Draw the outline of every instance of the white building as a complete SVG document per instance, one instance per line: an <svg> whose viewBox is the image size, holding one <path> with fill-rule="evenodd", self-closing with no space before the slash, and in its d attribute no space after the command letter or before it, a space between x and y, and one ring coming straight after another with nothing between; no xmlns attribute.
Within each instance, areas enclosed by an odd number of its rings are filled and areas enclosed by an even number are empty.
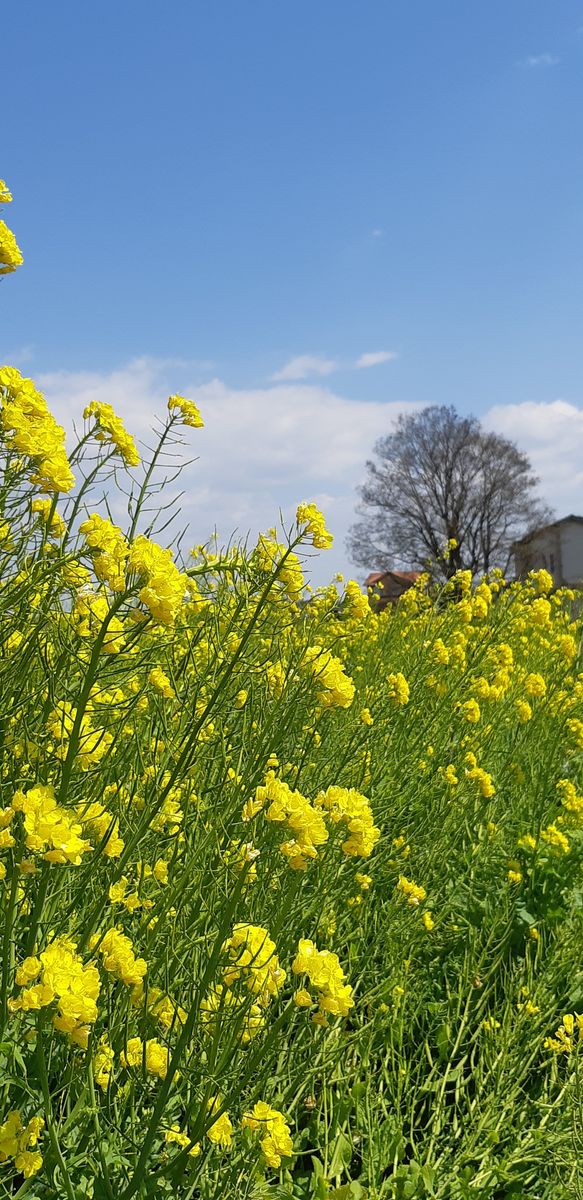
<svg viewBox="0 0 583 1200"><path fill-rule="evenodd" d="M535 530L518 541L513 546L516 574L518 578L524 578L529 571L544 568L552 574L556 585L583 589L583 516L570 515L559 520Z"/></svg>

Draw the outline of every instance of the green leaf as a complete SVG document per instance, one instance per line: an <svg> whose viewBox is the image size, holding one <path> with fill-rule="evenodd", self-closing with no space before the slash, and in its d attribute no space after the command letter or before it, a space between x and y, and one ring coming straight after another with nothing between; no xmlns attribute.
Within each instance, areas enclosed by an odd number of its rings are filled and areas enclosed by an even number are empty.
<svg viewBox="0 0 583 1200"><path fill-rule="evenodd" d="M353 1149L352 1142L344 1133L340 1132L336 1139L332 1153L331 1161L328 1174L331 1178L335 1178L343 1173L343 1172L350 1164L352 1159Z"/></svg>

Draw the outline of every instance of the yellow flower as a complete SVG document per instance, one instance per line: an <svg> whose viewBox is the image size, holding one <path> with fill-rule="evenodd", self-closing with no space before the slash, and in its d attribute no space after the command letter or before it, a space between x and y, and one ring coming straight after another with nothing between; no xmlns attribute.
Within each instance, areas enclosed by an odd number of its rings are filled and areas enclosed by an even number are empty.
<svg viewBox="0 0 583 1200"><path fill-rule="evenodd" d="M313 1003L313 1000L309 992L305 988L301 988L294 991L293 1000L297 1007L303 1008L311 1007Z"/></svg>
<svg viewBox="0 0 583 1200"><path fill-rule="evenodd" d="M296 518L297 524L303 535L309 537L313 546L318 549L326 549L331 547L333 543L333 535L327 530L324 516L314 503L302 503L297 507Z"/></svg>
<svg viewBox="0 0 583 1200"><path fill-rule="evenodd" d="M164 1134L164 1139L167 1144L175 1143L183 1148L190 1145L191 1139L186 1133L182 1132L177 1124L173 1124ZM201 1148L200 1143L194 1143L188 1151L189 1157L196 1158L201 1154Z"/></svg>
<svg viewBox="0 0 583 1200"><path fill-rule="evenodd" d="M253 1110L244 1114L241 1126L261 1135L260 1144L267 1165L275 1169L281 1165L282 1158L290 1158L293 1153L293 1145L289 1126L282 1113L260 1100L254 1106Z"/></svg>
<svg viewBox="0 0 583 1200"><path fill-rule="evenodd" d="M198 408L194 402L185 398L178 394L175 394L169 397L167 407L172 415L178 413L181 419L181 423L192 428L200 428L204 427L204 422Z"/></svg>
<svg viewBox="0 0 583 1200"><path fill-rule="evenodd" d="M186 590L186 576L182 575L174 563L171 550L162 548L142 535L138 535L129 550L128 569L136 574L141 580L143 585L138 593L140 601L146 606L156 621L164 625L173 625L183 604Z"/></svg>
<svg viewBox="0 0 583 1200"><path fill-rule="evenodd" d="M405 897L409 905L416 906L427 898L425 889L414 882L401 875L397 884L397 890L401 892Z"/></svg>
<svg viewBox="0 0 583 1200"><path fill-rule="evenodd" d="M51 941L37 959L26 959L19 971L19 977L25 980L40 977L40 981L31 987L25 986L19 996L9 1004L11 1011L36 1011L57 1001L57 1012L53 1020L54 1027L68 1036L72 1042L86 1048L88 1040L89 1027L97 1018L97 1000L100 990L99 972L93 964L85 965L76 951L76 943L64 936ZM37 969L37 964L40 959L40 973Z"/></svg>
<svg viewBox="0 0 583 1200"><path fill-rule="evenodd" d="M248 990L257 997L257 1001L262 1007L266 1007L270 1001L282 989L286 976L285 971L280 967L275 944L264 927L243 923L239 923L234 926L232 936L223 943L223 952L228 952L232 965L226 967L223 972L224 982L229 988L240 979Z"/></svg>
<svg viewBox="0 0 583 1200"><path fill-rule="evenodd" d="M141 958L136 958L130 939L115 929L109 929L101 939L96 936L91 944L97 944L97 951L101 955L105 970L118 978L127 986L133 986L141 982L147 972L147 963Z"/></svg>
<svg viewBox="0 0 583 1200"><path fill-rule="evenodd" d="M550 602L542 597L533 601L530 610L530 618L533 624L540 626L545 626L549 621L552 611Z"/></svg>
<svg viewBox="0 0 583 1200"><path fill-rule="evenodd" d="M371 612L368 597L362 591L356 580L348 580L346 583L343 597L344 605L343 610L352 621L357 622Z"/></svg>
<svg viewBox="0 0 583 1200"><path fill-rule="evenodd" d="M23 377L17 369L6 366L0 368L0 423L7 444L26 458L31 459L35 469L31 477L33 483L48 492L70 491L75 482L65 450L65 431L57 423L48 409L43 395L35 386L32 380Z"/></svg>
<svg viewBox="0 0 583 1200"><path fill-rule="evenodd" d="M127 1068L132 1068L145 1066L145 1070L165 1080L169 1064L169 1050L154 1038L148 1040L144 1043L138 1036L128 1040L125 1050L120 1053L120 1063Z"/></svg>
<svg viewBox="0 0 583 1200"><path fill-rule="evenodd" d="M398 705L403 706L409 703L410 691L408 682L405 677L400 671L396 673L392 673L387 676L387 695Z"/></svg>
<svg viewBox="0 0 583 1200"><path fill-rule="evenodd" d="M140 462L140 458L134 438L127 432L121 419L115 413L111 405L96 401L92 401L83 411L84 420L94 416L96 423L96 437L98 441L113 445L127 466L137 466Z"/></svg>
<svg viewBox="0 0 583 1200"><path fill-rule="evenodd" d="M231 1121L227 1112L222 1112L206 1131L206 1135L210 1141L223 1148L230 1147L232 1140L233 1126ZM211 1114L220 1109L222 1102L221 1097L217 1096L209 1100L209 1109Z"/></svg>
<svg viewBox="0 0 583 1200"><path fill-rule="evenodd" d="M108 584L113 592L123 591L125 587L125 569L129 551L129 547L120 528L94 512L80 525L79 530L85 537L90 550L93 565L97 579ZM107 615L108 609L107 603L101 617ZM78 603L75 611L81 611Z"/></svg>
<svg viewBox="0 0 583 1200"><path fill-rule="evenodd" d="M12 272L23 263L23 255L17 243L14 235L2 219L0 222L0 275L6 274Z"/></svg>
<svg viewBox="0 0 583 1200"><path fill-rule="evenodd" d="M501 1028L501 1024L496 1018L492 1017L488 1017L483 1020L482 1025L483 1029L488 1033L494 1033L497 1029Z"/></svg>
<svg viewBox="0 0 583 1200"><path fill-rule="evenodd" d="M532 709L530 704L525 699L517 699L515 702L515 708L518 716L521 723L526 723L532 718Z"/></svg>
<svg viewBox="0 0 583 1200"><path fill-rule="evenodd" d="M106 1090L109 1084L114 1062L114 1053L108 1041L107 1035L103 1034L100 1038L95 1056L93 1062L93 1069L95 1081L102 1089Z"/></svg>
<svg viewBox="0 0 583 1200"><path fill-rule="evenodd" d="M318 950L312 940L300 939L298 947L298 953L292 965L293 974L306 974L312 985L317 991L320 1011L319 1015L325 1017L329 1014L346 1016L354 1004L351 987L344 982L345 977L337 955L327 950Z"/></svg>
<svg viewBox="0 0 583 1200"><path fill-rule="evenodd" d="M474 699L470 699L461 705L462 715L466 721L473 724L477 724L480 720L481 714L478 702Z"/></svg>
<svg viewBox="0 0 583 1200"><path fill-rule="evenodd" d="M529 673L526 678L524 684L527 695L538 698L544 697L546 693L546 684L544 679L539 673Z"/></svg>
<svg viewBox="0 0 583 1200"><path fill-rule="evenodd" d="M150 670L148 678L150 683L161 696L168 699L174 698L176 694L174 689L171 684L170 680L161 668L155 667Z"/></svg>
<svg viewBox="0 0 583 1200"><path fill-rule="evenodd" d="M350 835L342 844L342 851L348 856L369 857L381 835L380 829L376 827L370 803L367 797L353 788L348 789L332 785L324 792L319 793L315 801L315 806L324 809L333 824L345 824Z"/></svg>
<svg viewBox="0 0 583 1200"><path fill-rule="evenodd" d="M79 866L83 854L91 850L91 844L80 837L82 826L72 819L68 812L56 803L54 788L50 785L39 785L26 792L16 792L12 801L13 810L24 813L25 844L27 848L37 853L43 853L46 860L52 863L68 863Z"/></svg>
<svg viewBox="0 0 583 1200"><path fill-rule="evenodd" d="M304 657L304 662L313 676L320 691L320 702L325 708L332 707L348 708L352 704L356 690L353 681L344 671L340 660L317 644L307 647Z"/></svg>
<svg viewBox="0 0 583 1200"><path fill-rule="evenodd" d="M534 584L540 595L551 591L554 586L553 576L549 572L544 569L530 572L527 579Z"/></svg>
<svg viewBox="0 0 583 1200"><path fill-rule="evenodd" d="M555 825L551 824L544 829L540 833L541 840L553 849L565 854L569 853L570 844L568 839Z"/></svg>

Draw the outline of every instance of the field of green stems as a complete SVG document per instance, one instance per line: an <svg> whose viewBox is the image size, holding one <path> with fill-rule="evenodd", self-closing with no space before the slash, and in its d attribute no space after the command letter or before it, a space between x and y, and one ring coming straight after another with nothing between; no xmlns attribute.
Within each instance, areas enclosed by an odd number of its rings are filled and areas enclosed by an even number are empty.
<svg viewBox="0 0 583 1200"><path fill-rule="evenodd" d="M266 531L255 545L172 553L152 512L163 498L168 456L204 437L195 404L172 395L153 450L142 451L108 404L89 404L79 444L71 449L33 382L6 366L0 369L0 1198L56 1200L399 1200L565 1200L581 1196L583 1128L583 690L577 598L541 570L522 584L461 573L437 592L426 576L394 608L377 613L354 581L307 591L301 557L331 544L324 517L312 503L300 504L293 528Z"/></svg>

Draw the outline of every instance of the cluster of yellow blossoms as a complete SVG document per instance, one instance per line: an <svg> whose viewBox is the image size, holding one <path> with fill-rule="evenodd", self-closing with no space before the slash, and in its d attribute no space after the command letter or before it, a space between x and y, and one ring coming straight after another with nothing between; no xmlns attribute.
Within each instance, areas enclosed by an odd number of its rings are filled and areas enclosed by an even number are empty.
<svg viewBox="0 0 583 1200"><path fill-rule="evenodd" d="M127 986L132 987L140 985L147 971L147 964L145 960L135 955L131 941L126 935L115 929L110 929L102 936L94 935L89 944L91 949L95 948L101 956L105 970L120 980Z"/></svg>
<svg viewBox="0 0 583 1200"><path fill-rule="evenodd" d="M316 797L315 804L326 811L329 818L335 825L345 824L350 835L342 844L342 850L348 856L369 857L381 835L380 829L375 825L370 803L365 796L353 788L348 789L336 786L332 786Z"/></svg>
<svg viewBox="0 0 583 1200"><path fill-rule="evenodd" d="M102 518L99 514L93 513L80 525L79 530L87 541L95 574L98 580L107 583L113 592L123 592L126 586L125 575L126 564L129 554L129 547L120 529L107 519Z"/></svg>
<svg viewBox="0 0 583 1200"><path fill-rule="evenodd" d="M314 547L318 549L326 549L331 547L333 543L333 535L327 530L324 514L312 503L302 503L297 507L296 518L298 529L305 535L309 536Z"/></svg>
<svg viewBox="0 0 583 1200"><path fill-rule="evenodd" d="M171 550L163 548L140 534L131 545L128 562L128 569L136 574L143 582L138 594L139 599L150 612L155 621L163 625L173 625L184 601L186 591L187 579L175 565Z"/></svg>
<svg viewBox="0 0 583 1200"><path fill-rule="evenodd" d="M108 753L113 740L112 734L102 728L95 728L92 723L89 704L79 723L78 732L77 760L79 767L86 772L94 765L100 762ZM77 719L77 709L68 701L60 701L47 717L47 727L58 744L55 750L56 758L65 759L68 753L70 740L74 732Z"/></svg>
<svg viewBox="0 0 583 1200"><path fill-rule="evenodd" d="M155 667L150 670L148 679L159 695L166 699L173 699L176 694L170 680L164 671L160 667Z"/></svg>
<svg viewBox="0 0 583 1200"><path fill-rule="evenodd" d="M33 1117L24 1127L19 1110L10 1111L5 1120L0 1126L0 1164L13 1160L17 1171L21 1172L26 1180L39 1172L43 1164L42 1154L35 1148L44 1127L44 1120L39 1117Z"/></svg>
<svg viewBox="0 0 583 1200"><path fill-rule="evenodd" d="M201 428L205 425L197 405L194 402L185 398L178 394L175 394L169 397L167 405L168 409L172 415L179 413L182 424L195 428Z"/></svg>
<svg viewBox="0 0 583 1200"><path fill-rule="evenodd" d="M47 497L45 498L39 497L34 499L31 504L31 512L39 515L42 522L49 525L49 535L56 538L61 538L66 531L66 526L64 520L54 507L53 501Z"/></svg>
<svg viewBox="0 0 583 1200"><path fill-rule="evenodd" d="M304 658L305 665L315 679L319 692L319 700L324 708L333 707L347 708L351 706L355 693L355 686L351 678L345 673L341 661L327 650L318 645L314 645L307 648Z"/></svg>
<svg viewBox="0 0 583 1200"><path fill-rule="evenodd" d="M19 791L13 796L12 807L15 812L22 812L24 816L25 842L27 848L37 853L42 853L47 861L53 863L69 863L79 865L82 855L91 849L91 844L80 837L82 825L71 818L67 811L57 804L54 789L51 785L37 785L26 793Z"/></svg>
<svg viewBox="0 0 583 1200"><path fill-rule="evenodd" d="M265 783L257 787L254 799L245 802L242 814L243 821L249 821L265 808L265 817L270 822L286 824L295 837L280 844L280 850L294 870L305 870L309 860L318 858L318 849L328 841L329 833L323 818L323 813L334 825L345 824L350 835L342 844L342 850L348 856L368 857L381 836L380 829L375 826L370 803L366 797L356 790L333 786L318 794L313 805L299 791L291 789L287 783L277 777L274 770L268 770Z"/></svg>
<svg viewBox="0 0 583 1200"><path fill-rule="evenodd" d="M279 963L275 944L264 927L239 922L234 927L232 935L223 943L222 951L230 957L230 964L223 968L222 975L223 982L213 985L201 1005L203 1026L209 1030L215 1030L218 1017L222 1017L237 1024L237 1036L243 1045L248 1044L265 1026L265 1011L271 1002L280 992L285 982L286 974Z"/></svg>
<svg viewBox="0 0 583 1200"><path fill-rule="evenodd" d="M23 377L17 369L6 366L0 368L0 427L7 447L30 459L34 468L31 479L43 492L68 492L75 482L65 450L65 434L48 409L43 395L35 386L32 380Z"/></svg>
<svg viewBox="0 0 583 1200"><path fill-rule="evenodd" d="M387 677L387 695L398 705L404 706L409 702L410 694L409 684L402 672L391 673Z"/></svg>
<svg viewBox="0 0 583 1200"><path fill-rule="evenodd" d="M223 969L223 978L226 985L231 988L235 982L240 980L261 1006L267 1006L283 987L287 973L280 967L275 945L265 928L244 923L239 923L234 926L232 935L223 943L223 952L227 952L232 964Z"/></svg>
<svg viewBox="0 0 583 1200"><path fill-rule="evenodd" d="M554 1036L547 1037L544 1042L544 1047L556 1054L563 1053L568 1054L572 1052L575 1047L575 1034L579 1035L577 1039L579 1045L583 1044L583 1014L566 1013L563 1017L562 1023L555 1032Z"/></svg>
<svg viewBox="0 0 583 1200"><path fill-rule="evenodd" d="M13 233L2 219L0 222L0 275L11 273L23 263L23 256ZM4 180L0 180L0 204L12 202L12 195Z"/></svg>
<svg viewBox="0 0 583 1200"><path fill-rule="evenodd" d="M85 1049L87 1047L90 1027L97 1018L97 1001L101 987L98 969L92 964L85 965L76 951L77 947L74 941L65 937L59 937L50 943L40 955L27 957L16 972L16 983L23 988L19 996L10 1002L11 1011L37 1011L56 1002L56 1014L53 1019L54 1028L68 1035L71 1041ZM40 977L39 983L33 982Z"/></svg>
<svg viewBox="0 0 583 1200"><path fill-rule="evenodd" d="M148 1039L144 1042L138 1037L129 1038L124 1051L120 1055L121 1065L126 1068L142 1068L162 1079L166 1078L169 1062L169 1053L167 1048L154 1038Z"/></svg>
<svg viewBox="0 0 583 1200"><path fill-rule="evenodd" d="M327 841L329 835L321 815L300 792L293 790L283 781L277 778L274 771L269 771L264 785L256 789L255 800L245 805L243 819L255 814L267 804L265 815L269 822L286 823L294 835L293 839L282 843L279 848L294 869L306 870L308 859L317 858L317 848Z"/></svg>
<svg viewBox="0 0 583 1200"><path fill-rule="evenodd" d="M140 459L135 440L126 430L122 420L115 413L111 405L93 400L83 411L84 419L95 418L96 440L107 444L111 444L120 455L126 466L133 467L139 465Z"/></svg>
<svg viewBox="0 0 583 1200"><path fill-rule="evenodd" d="M304 578L300 562L296 554L282 543L277 542L274 537L261 534L254 552L254 560L260 570L273 577L276 573L276 580L281 592L293 602L297 602L300 598L305 585Z"/></svg>
<svg viewBox="0 0 583 1200"><path fill-rule="evenodd" d="M409 880L404 876L400 874L397 885L397 890L406 898L408 905L416 907L426 899L426 892L424 888L413 881Z"/></svg>
<svg viewBox="0 0 583 1200"><path fill-rule="evenodd" d="M260 1145L267 1165L277 1169L281 1164L282 1158L290 1158L293 1153L293 1145L289 1126L281 1112L272 1108L263 1101L258 1101L250 1112L244 1114L241 1122L243 1127L260 1136Z"/></svg>
<svg viewBox="0 0 583 1200"><path fill-rule="evenodd" d="M319 1009L312 1019L318 1024L326 1024L328 1014L346 1016L354 1005L351 986L345 982L345 977L337 955L329 950L318 950L314 942L309 939L300 939L297 954L292 965L292 970L295 975L307 975L310 985L316 990ZM314 1002L308 988L301 988L293 995L297 1007L310 1007Z"/></svg>

